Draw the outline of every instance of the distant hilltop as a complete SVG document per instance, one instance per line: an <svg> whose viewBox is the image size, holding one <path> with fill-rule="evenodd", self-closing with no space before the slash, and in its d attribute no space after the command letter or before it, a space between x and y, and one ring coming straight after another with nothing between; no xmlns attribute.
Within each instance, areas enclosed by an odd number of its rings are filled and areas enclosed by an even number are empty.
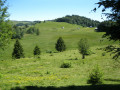
<svg viewBox="0 0 120 90"><path fill-rule="evenodd" d="M67 15L64 17L55 19L54 21L57 22L67 22L67 23L80 25L84 27L97 27L100 23L101 22L94 20L89 19L91 18L87 18L83 16L75 15L73 15L69 16L71 15Z"/></svg>

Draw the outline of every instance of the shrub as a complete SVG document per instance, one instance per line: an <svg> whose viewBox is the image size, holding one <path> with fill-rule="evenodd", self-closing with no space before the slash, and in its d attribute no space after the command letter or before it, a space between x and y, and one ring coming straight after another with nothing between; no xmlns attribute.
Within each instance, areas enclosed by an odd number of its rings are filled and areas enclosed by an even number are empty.
<svg viewBox="0 0 120 90"><path fill-rule="evenodd" d="M33 52L34 56L38 56L38 58L41 53L40 49L36 44L36 47L35 47Z"/></svg>
<svg viewBox="0 0 120 90"><path fill-rule="evenodd" d="M70 68L71 67L71 63L69 62L63 62L63 65L62 63L61 68Z"/></svg>
<svg viewBox="0 0 120 90"><path fill-rule="evenodd" d="M50 53L51 55L52 51L50 50L46 50L46 53Z"/></svg>
<svg viewBox="0 0 120 90"><path fill-rule="evenodd" d="M89 76L89 78L87 82L88 84L97 85L98 85L103 83L103 74L100 70L98 66L94 69L93 69Z"/></svg>
<svg viewBox="0 0 120 90"><path fill-rule="evenodd" d="M105 56L107 54L104 52L103 51L102 56Z"/></svg>

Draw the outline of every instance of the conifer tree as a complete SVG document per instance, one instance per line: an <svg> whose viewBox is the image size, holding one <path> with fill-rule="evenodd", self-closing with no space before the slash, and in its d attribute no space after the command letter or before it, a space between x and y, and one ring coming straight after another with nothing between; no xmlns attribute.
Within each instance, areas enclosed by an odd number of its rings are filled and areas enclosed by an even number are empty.
<svg viewBox="0 0 120 90"><path fill-rule="evenodd" d="M95 67L92 71L89 76L89 79L87 81L88 84L97 85L103 84L103 74L100 68L99 67L98 65L97 67Z"/></svg>
<svg viewBox="0 0 120 90"><path fill-rule="evenodd" d="M58 39L55 47L57 51L61 52L66 50L66 45L64 43L64 39L63 41L62 37L58 37L60 38Z"/></svg>
<svg viewBox="0 0 120 90"><path fill-rule="evenodd" d="M39 56L41 53L40 49L36 44L36 47L35 47L33 52L34 56Z"/></svg>
<svg viewBox="0 0 120 90"><path fill-rule="evenodd" d="M13 53L12 54L12 58L18 59L23 58L24 58L24 55L22 46L19 41L18 39L17 39L14 45Z"/></svg>

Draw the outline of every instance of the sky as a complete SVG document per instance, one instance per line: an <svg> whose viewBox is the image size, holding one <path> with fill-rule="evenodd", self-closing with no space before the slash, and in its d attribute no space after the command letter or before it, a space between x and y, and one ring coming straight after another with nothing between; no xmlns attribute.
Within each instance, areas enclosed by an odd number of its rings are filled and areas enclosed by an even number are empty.
<svg viewBox="0 0 120 90"><path fill-rule="evenodd" d="M90 10L92 10L96 7L98 6L94 3L96 3L100 0L7 0L7 3L9 7L8 8L8 12L10 15L9 19L11 20L24 21L38 21L36 20L42 21L47 20L51 20L62 17L68 15L75 15L84 16L88 18L90 18L94 20L103 21L103 19L101 19L101 12L100 8L97 12L93 12Z"/></svg>

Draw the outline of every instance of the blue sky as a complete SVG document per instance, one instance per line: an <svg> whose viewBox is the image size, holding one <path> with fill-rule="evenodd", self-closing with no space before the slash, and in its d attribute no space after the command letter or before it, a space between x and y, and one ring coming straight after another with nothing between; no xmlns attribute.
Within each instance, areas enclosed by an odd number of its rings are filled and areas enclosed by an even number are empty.
<svg viewBox="0 0 120 90"><path fill-rule="evenodd" d="M94 4L100 0L8 0L8 3L9 7L8 11L10 15L9 19L11 20L15 20L24 21L22 20L29 21L41 20L40 21L46 20L50 20L61 17L68 15L78 15L87 17L92 19L95 20L104 21L101 18L101 11L99 10L95 13L96 12L91 12L92 9L98 5L96 5Z"/></svg>

